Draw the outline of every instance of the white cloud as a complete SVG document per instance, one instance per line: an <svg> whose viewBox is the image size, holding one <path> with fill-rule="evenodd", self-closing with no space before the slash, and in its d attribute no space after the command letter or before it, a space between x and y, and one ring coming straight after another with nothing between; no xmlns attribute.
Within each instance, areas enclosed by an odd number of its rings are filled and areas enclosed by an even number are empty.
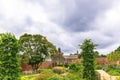
<svg viewBox="0 0 120 80"><path fill-rule="evenodd" d="M56 12L56 16L55 13L52 11L50 11L46 12L45 4L44 6L43 6L36 3L32 4L34 3L29 3L23 0L1 0L0 3L0 14L1 14L0 16L3 16L3 19L0 20L0 29L1 27L0 31L3 32L11 32L13 33L18 37L23 34L26 33L41 34L45 36L52 42L58 46L56 47L61 47L65 48L70 47L68 48L73 47L71 44L70 40L69 42L70 37L64 29L59 25L51 21L50 18L53 17L53 18L57 16L57 18L59 14L61 14L59 9L57 14ZM55 1L57 2L50 3L55 5L56 3L59 4L59 2ZM45 2L43 2L47 5L49 5L48 3L49 1ZM26 21L27 17L29 19L27 20L31 20L30 21ZM57 9L59 6L56 8ZM52 10L52 7L51 8Z"/></svg>
<svg viewBox="0 0 120 80"><path fill-rule="evenodd" d="M120 45L120 41L119 37L120 33L119 28L120 30L120 22L119 24L120 18L120 14L119 16L120 12L120 1L116 0L115 0L111 6L111 8L105 11L100 13L96 18L94 22L92 22L92 27L93 25L95 29L99 34L103 34L101 36L99 35L95 37L100 40L97 41L101 40L100 41L99 43L103 42L103 44L107 43L111 45L107 45L105 48L99 49L98 49L101 53L105 54L106 52L106 54L114 50ZM98 37L100 38L97 38Z"/></svg>
<svg viewBox="0 0 120 80"><path fill-rule="evenodd" d="M78 10L78 6L76 5L75 1L66 1L63 3L62 1L58 0L34 0L0 0L0 32L11 32L15 34L18 37L23 34L26 33L41 34L45 36L58 47L61 47L64 51L65 53L69 53L74 52L79 49L79 46L78 45L82 43L84 39L89 38L91 39L100 46L102 46L97 49L101 53L107 53L112 50L116 48L120 43L119 35L120 35L119 29L120 23L119 24L120 18L120 1L117 0L113 1L113 3L109 9L101 11L96 17L93 23L92 21L90 26L94 26L93 27L94 30L84 32L70 32L65 29L64 28L63 26L57 23L56 22L56 21L63 22L68 16L68 19L71 19L71 14L73 15ZM107 2L103 3L99 0L97 1L102 3L100 4L104 4ZM82 15L84 14L81 11ZM84 15L83 17L86 16L88 15ZM87 11L86 9L85 13ZM77 10L72 10L75 9Z"/></svg>

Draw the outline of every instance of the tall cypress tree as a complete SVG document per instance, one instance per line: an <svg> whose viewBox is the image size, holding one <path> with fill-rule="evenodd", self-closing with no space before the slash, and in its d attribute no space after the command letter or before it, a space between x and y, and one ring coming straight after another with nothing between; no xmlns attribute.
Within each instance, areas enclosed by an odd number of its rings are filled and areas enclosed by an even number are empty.
<svg viewBox="0 0 120 80"><path fill-rule="evenodd" d="M83 61L82 60L84 68L83 71L83 79L90 80L96 80L95 67L95 62L94 64L95 60L95 54L94 49L96 45L89 39L86 39L80 47L82 50L81 54Z"/></svg>
<svg viewBox="0 0 120 80"><path fill-rule="evenodd" d="M6 33L8 34L0 34L0 80L20 80L19 74L20 70L20 65L19 64L18 57L17 53L19 52L19 48L18 41L15 37L16 36Z"/></svg>

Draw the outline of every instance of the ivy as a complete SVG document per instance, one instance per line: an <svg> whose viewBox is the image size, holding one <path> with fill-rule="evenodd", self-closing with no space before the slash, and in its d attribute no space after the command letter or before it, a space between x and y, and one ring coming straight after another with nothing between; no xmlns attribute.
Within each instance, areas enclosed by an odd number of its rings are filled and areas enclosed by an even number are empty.
<svg viewBox="0 0 120 80"><path fill-rule="evenodd" d="M96 45L92 42L91 41L90 39L86 39L80 47L82 50L81 54L82 58L82 62L84 67L83 71L82 75L83 73L83 78L87 80L96 80L95 67L95 54L94 49Z"/></svg>
<svg viewBox="0 0 120 80"><path fill-rule="evenodd" d="M19 74L20 70L20 67L17 54L19 52L19 48L18 41L15 37L15 36L9 33L5 33L7 34L0 34L0 80L20 80Z"/></svg>

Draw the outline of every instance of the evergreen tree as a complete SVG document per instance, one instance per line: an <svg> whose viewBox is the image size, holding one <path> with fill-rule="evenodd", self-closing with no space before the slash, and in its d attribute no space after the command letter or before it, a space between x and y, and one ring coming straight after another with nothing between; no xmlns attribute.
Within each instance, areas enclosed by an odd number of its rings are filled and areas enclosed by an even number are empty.
<svg viewBox="0 0 120 80"><path fill-rule="evenodd" d="M80 47L82 50L81 54L83 61L82 62L84 67L83 72L83 79L90 80L96 80L95 67L95 62L94 64L95 60L95 54L94 49L96 45L92 42L91 41L90 39L86 39Z"/></svg>

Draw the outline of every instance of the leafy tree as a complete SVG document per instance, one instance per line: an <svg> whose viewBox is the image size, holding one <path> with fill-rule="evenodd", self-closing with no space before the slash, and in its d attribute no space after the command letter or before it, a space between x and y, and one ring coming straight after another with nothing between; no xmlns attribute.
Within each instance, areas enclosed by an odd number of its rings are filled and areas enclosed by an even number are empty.
<svg viewBox="0 0 120 80"><path fill-rule="evenodd" d="M33 70L39 69L38 68L40 63L44 61L46 57L54 55L56 53L56 49L54 45L48 41L47 40L44 36L38 34L34 35L29 34L25 34L21 36L19 40L19 42L21 45L21 53L23 53L23 60L25 61L32 66Z"/></svg>
<svg viewBox="0 0 120 80"><path fill-rule="evenodd" d="M84 68L83 71L83 79L90 80L96 80L95 67L95 62L94 64L95 60L95 53L94 55L95 52L94 51L96 44L93 43L93 41L92 43L90 39L86 39L82 44L80 47L82 50L81 54L83 61L82 60Z"/></svg>
<svg viewBox="0 0 120 80"><path fill-rule="evenodd" d="M96 58L99 57L100 57L99 54L99 52L97 51L94 52Z"/></svg>
<svg viewBox="0 0 120 80"><path fill-rule="evenodd" d="M20 72L20 67L17 54L18 54L19 50L19 46L18 41L15 37L15 36L9 33L5 33L7 34L0 34L0 80L20 80L19 74Z"/></svg>
<svg viewBox="0 0 120 80"><path fill-rule="evenodd" d="M115 61L119 61L120 59L120 47L118 47L118 48L107 55L107 58L109 62Z"/></svg>
<svg viewBox="0 0 120 80"><path fill-rule="evenodd" d="M104 54L100 54L102 55L99 55L99 57L106 57L108 56Z"/></svg>

